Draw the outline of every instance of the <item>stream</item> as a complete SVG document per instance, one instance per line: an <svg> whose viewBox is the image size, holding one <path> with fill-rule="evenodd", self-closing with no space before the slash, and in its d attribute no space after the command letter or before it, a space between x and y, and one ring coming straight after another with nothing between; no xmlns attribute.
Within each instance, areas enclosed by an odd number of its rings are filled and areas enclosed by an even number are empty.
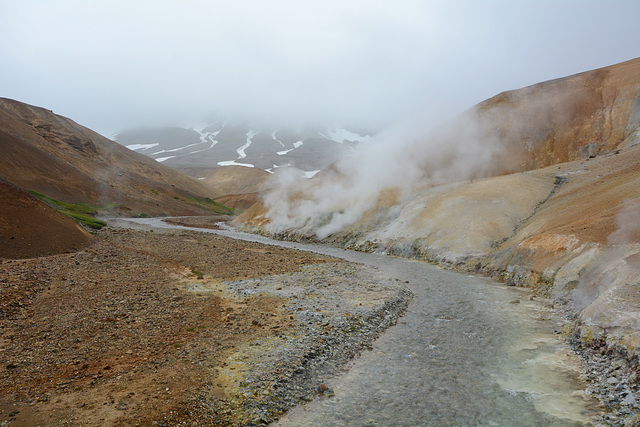
<svg viewBox="0 0 640 427"><path fill-rule="evenodd" d="M176 228L213 233L228 237L324 254L375 267L389 275L406 282L415 296L406 313L395 326L389 329L375 342L371 351L366 351L333 377L318 379L333 390L334 396L320 397L293 409L273 425L284 426L568 426L590 425L590 418L601 413L598 401L583 394L587 384L580 380L579 358L570 350L559 333L567 322L550 307L550 301L537 297L525 290L506 286L485 278L449 271L421 262L374 254L347 251L326 246L279 241L230 229L215 230L176 226L165 223L159 218L117 220L118 225L133 227Z"/></svg>

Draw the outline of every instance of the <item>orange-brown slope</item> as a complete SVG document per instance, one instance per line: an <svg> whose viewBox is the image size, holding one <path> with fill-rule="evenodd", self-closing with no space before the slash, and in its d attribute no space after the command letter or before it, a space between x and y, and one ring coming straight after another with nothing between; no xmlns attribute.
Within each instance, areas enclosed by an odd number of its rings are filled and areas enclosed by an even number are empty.
<svg viewBox="0 0 640 427"><path fill-rule="evenodd" d="M640 57L626 62L502 93L475 106L470 112L477 114L484 136L498 138L504 145L504 151L498 156L497 173L505 173L529 170L611 152L618 148L626 146L632 141L640 140L637 129L640 125Z"/></svg>
<svg viewBox="0 0 640 427"><path fill-rule="evenodd" d="M617 258L622 259L623 246L628 245L632 246L640 243L640 229L637 203L640 198L640 144L593 159L573 162L540 170L551 177L556 174L562 181L555 191L502 245L497 252L490 257L489 265L492 270L519 271L515 280L532 283L544 276L551 281L559 269L581 254L595 248L603 249L615 247L621 251Z"/></svg>
<svg viewBox="0 0 640 427"><path fill-rule="evenodd" d="M0 98L0 146L4 154L0 158L0 177L21 187L40 192L54 198L68 202L84 202L99 203L116 202L126 206L131 211L152 214L200 214L206 211L194 198L214 197L219 195L202 184L143 155L134 152L68 119L43 108L31 106L17 101Z"/></svg>
<svg viewBox="0 0 640 427"><path fill-rule="evenodd" d="M235 210L244 211L258 201L258 193L263 183L272 175L262 169L233 165L218 168L209 172L202 182L214 191L223 195L215 199L215 201Z"/></svg>
<svg viewBox="0 0 640 427"><path fill-rule="evenodd" d="M520 230L519 237L524 238L531 233L550 232L557 234L572 235L584 242L604 244L609 243L609 236L617 229L616 218L621 208L625 203L640 198L640 144L587 161L574 162L566 164L558 171L566 182L561 185L555 193L536 213L532 221Z"/></svg>
<svg viewBox="0 0 640 427"><path fill-rule="evenodd" d="M267 180L270 174L262 169L234 165L217 168L211 171L202 182L207 185L222 195L255 193L259 191L261 184Z"/></svg>
<svg viewBox="0 0 640 427"><path fill-rule="evenodd" d="M22 190L14 186L0 180L0 231L0 258L22 258L53 254L79 249L91 240L91 235L79 226L71 219L59 213Z"/></svg>

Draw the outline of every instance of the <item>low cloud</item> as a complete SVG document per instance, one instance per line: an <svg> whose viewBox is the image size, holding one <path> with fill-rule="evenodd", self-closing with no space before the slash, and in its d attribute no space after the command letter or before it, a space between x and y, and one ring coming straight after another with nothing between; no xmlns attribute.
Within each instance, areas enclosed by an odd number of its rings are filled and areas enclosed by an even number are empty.
<svg viewBox="0 0 640 427"><path fill-rule="evenodd" d="M640 40L640 27L636 24L640 3L626 0L610 0L605 7L599 2L570 1L504 2L444 2L412 0L389 2L319 0L227 1L150 1L4 0L0 2L0 24L4 36L0 41L0 95L48 108L108 136L131 127L188 124L214 113L281 122L311 121L325 125L355 125L380 129L426 109L432 115L452 114L498 92L627 60L637 55L636 45L624 41ZM599 32L583 23L598 21Z"/></svg>

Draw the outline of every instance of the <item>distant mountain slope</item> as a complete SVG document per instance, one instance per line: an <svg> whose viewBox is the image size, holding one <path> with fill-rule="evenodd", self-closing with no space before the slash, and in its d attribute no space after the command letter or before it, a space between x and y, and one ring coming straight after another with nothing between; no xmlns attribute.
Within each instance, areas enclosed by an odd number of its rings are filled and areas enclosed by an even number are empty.
<svg viewBox="0 0 640 427"><path fill-rule="evenodd" d="M115 139L119 143L133 150L149 156L166 165L199 177L206 175L208 170L230 165L245 165L271 171L278 167L290 165L312 174L351 152L355 144L371 139L370 135L360 134L343 129L305 129L301 130L281 129L273 129L242 124L230 124L218 122L192 129L176 128L157 128L130 130L118 134Z"/></svg>
<svg viewBox="0 0 640 427"><path fill-rule="evenodd" d="M216 201L226 206L239 211L244 211L258 201L258 193L262 187L263 183L273 175L261 169L233 165L218 168L208 172L206 176L202 179L203 184L224 195L215 199Z"/></svg>
<svg viewBox="0 0 640 427"><path fill-rule="evenodd" d="M67 202L88 202L97 204L116 203L121 204L123 213L157 215L202 214L210 211L205 198L219 195L201 183L147 157L134 152L68 119L43 108L32 106L13 100L0 98L0 177L26 189L33 190L53 198Z"/></svg>
<svg viewBox="0 0 640 427"><path fill-rule="evenodd" d="M91 235L79 226L71 219L57 212L26 192L12 185L0 180L0 241L0 258L18 258L33 257L64 252L81 248L91 240Z"/></svg>
<svg viewBox="0 0 640 427"><path fill-rule="evenodd" d="M202 180L205 184L214 189L221 194L227 195L240 194L257 193L260 189L260 184L267 180L270 175L268 172L257 168L248 168L240 166L225 166L212 171Z"/></svg>

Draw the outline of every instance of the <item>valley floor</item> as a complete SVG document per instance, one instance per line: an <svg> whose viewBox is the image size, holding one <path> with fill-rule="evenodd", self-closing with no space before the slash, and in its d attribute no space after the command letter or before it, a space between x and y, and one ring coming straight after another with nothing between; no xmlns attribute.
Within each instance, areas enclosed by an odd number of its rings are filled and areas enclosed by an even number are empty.
<svg viewBox="0 0 640 427"><path fill-rule="evenodd" d="M79 252L32 259L16 260L0 259L0 425L226 425L265 424L293 405L331 391L314 383L310 372L341 364L370 345L380 331L394 323L411 298L403 285L360 267L329 257L190 231L130 230L109 227L99 232L93 244ZM364 292L359 285L365 280L371 284ZM259 286L269 288L258 293L252 291ZM356 296L361 305L351 304Z"/></svg>

